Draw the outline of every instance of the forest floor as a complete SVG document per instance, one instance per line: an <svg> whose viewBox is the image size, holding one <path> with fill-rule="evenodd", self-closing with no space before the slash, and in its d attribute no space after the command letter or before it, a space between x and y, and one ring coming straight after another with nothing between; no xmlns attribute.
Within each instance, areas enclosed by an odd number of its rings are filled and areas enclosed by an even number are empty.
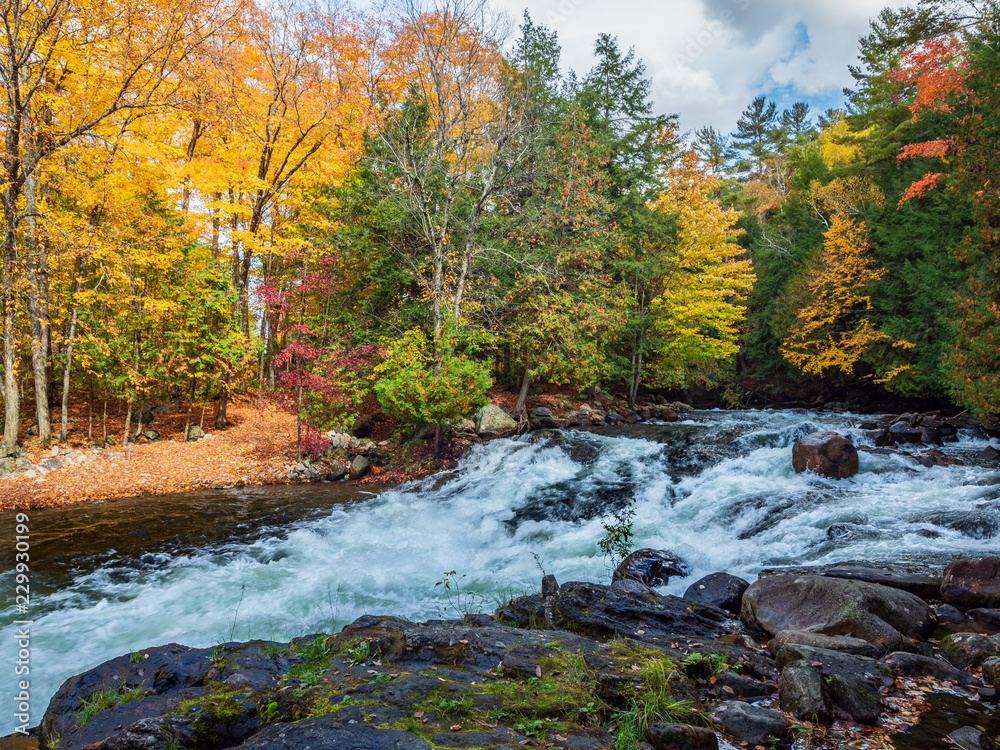
<svg viewBox="0 0 1000 750"><path fill-rule="evenodd" d="M44 476L30 478L22 474L0 482L0 510L57 506L76 502L144 495L157 495L215 486L238 486L287 483L287 465L296 461L296 417L266 402L259 408L251 401L230 403L227 412L231 426L221 432L210 429L216 415L210 406L205 418L206 437L194 442L183 442L186 414L159 414L150 426L160 433L162 439L131 445L125 450L114 445L96 454L89 446L86 408L69 418L76 419L66 441L44 451L35 440L23 445L34 464L56 450L65 466ZM120 441L124 419L116 415L108 415L107 433ZM99 415L94 421L92 438L99 443L105 431ZM58 429L60 416L57 409L52 421ZM193 422L199 423L199 408L193 416Z"/></svg>

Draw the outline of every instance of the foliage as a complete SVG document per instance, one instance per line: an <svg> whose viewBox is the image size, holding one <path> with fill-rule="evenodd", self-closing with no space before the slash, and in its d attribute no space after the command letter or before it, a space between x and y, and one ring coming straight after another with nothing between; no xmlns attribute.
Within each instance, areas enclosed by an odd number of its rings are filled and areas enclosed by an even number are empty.
<svg viewBox="0 0 1000 750"><path fill-rule="evenodd" d="M598 547L608 559L611 567L615 568L633 551L634 523L635 514L634 503L630 503L628 506L613 512L602 521L603 535L598 541Z"/></svg>

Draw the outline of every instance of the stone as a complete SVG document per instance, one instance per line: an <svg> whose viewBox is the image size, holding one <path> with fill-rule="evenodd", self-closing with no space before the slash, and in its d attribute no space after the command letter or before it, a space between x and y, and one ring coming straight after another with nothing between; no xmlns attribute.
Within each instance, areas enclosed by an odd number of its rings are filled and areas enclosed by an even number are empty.
<svg viewBox="0 0 1000 750"><path fill-rule="evenodd" d="M862 639L846 636L832 636L814 632L786 630L776 634L770 645L772 653L777 653L783 646L791 644L802 645L874 658L878 658L881 654L879 648Z"/></svg>
<svg viewBox="0 0 1000 750"><path fill-rule="evenodd" d="M156 430L150 429L144 429L142 432L143 437L144 437L151 442L159 439L160 435Z"/></svg>
<svg viewBox="0 0 1000 750"><path fill-rule="evenodd" d="M537 407L530 412L529 419L532 425L536 429L552 429L556 428L557 424L550 409L543 407Z"/></svg>
<svg viewBox="0 0 1000 750"><path fill-rule="evenodd" d="M548 622L545 597L537 594L515 598L495 611L494 617L497 621L512 624L516 627L523 629L547 629L551 627Z"/></svg>
<svg viewBox="0 0 1000 750"><path fill-rule="evenodd" d="M819 432L806 435L794 442L792 456L793 469L799 474L808 470L825 477L836 479L850 478L857 474L859 467L858 451L848 438L835 432Z"/></svg>
<svg viewBox="0 0 1000 750"><path fill-rule="evenodd" d="M644 593L625 592L598 584L586 582L569 582L561 585L556 600L554 613L561 627L593 637L626 636L640 640L649 640L682 634L688 638L715 639L733 630L728 613L705 604L696 611L681 598L669 595L661 596L651 591Z"/></svg>
<svg viewBox="0 0 1000 750"><path fill-rule="evenodd" d="M883 657L882 662L892 668L893 672L912 677L929 677L940 680L953 681L962 685L970 685L974 680L969 673L956 668L949 663L941 659L905 652L893 652Z"/></svg>
<svg viewBox="0 0 1000 750"><path fill-rule="evenodd" d="M990 657L983 662L982 667L983 680L992 687L1000 687L1000 657Z"/></svg>
<svg viewBox="0 0 1000 750"><path fill-rule="evenodd" d="M266 727L236 750L303 750L307 748L331 748L375 750L431 750L431 745L412 732L363 726L344 726L336 714L304 719L293 724L281 723Z"/></svg>
<svg viewBox="0 0 1000 750"><path fill-rule="evenodd" d="M352 480L359 480L368 474L371 470L371 465L367 458L359 455L354 458L351 463L349 473L349 478Z"/></svg>
<svg viewBox="0 0 1000 750"><path fill-rule="evenodd" d="M1000 557L993 556L980 558L969 558L952 561L946 568L940 590L941 596L947 603L977 607L1000 607Z"/></svg>
<svg viewBox="0 0 1000 750"><path fill-rule="evenodd" d="M679 420L678 413L673 409L669 407L666 407L661 410L661 418L668 422L675 422Z"/></svg>
<svg viewBox="0 0 1000 750"><path fill-rule="evenodd" d="M1000 630L1000 609L980 608L970 609L966 614L968 619L985 626L988 630L994 631L987 634L996 634L996 630Z"/></svg>
<svg viewBox="0 0 1000 750"><path fill-rule="evenodd" d="M923 599L938 598L943 576L943 568L913 563L894 563L891 567L881 564L862 561L846 561L829 565L803 566L765 569L760 572L759 577L766 578L778 575L814 575L863 581L903 590Z"/></svg>
<svg viewBox="0 0 1000 750"><path fill-rule="evenodd" d="M205 434L202 428L197 424L190 424L187 429L186 440L190 442L200 440Z"/></svg>
<svg viewBox="0 0 1000 750"><path fill-rule="evenodd" d="M551 574L547 574L542 578L541 590L542 596L546 598L558 594L559 586L555 576Z"/></svg>
<svg viewBox="0 0 1000 750"><path fill-rule="evenodd" d="M979 729L975 727L967 726L953 731L947 735L947 739L951 740L956 746L962 750L997 750L998 744L988 737Z"/></svg>
<svg viewBox="0 0 1000 750"><path fill-rule="evenodd" d="M690 568L681 558L669 551L644 548L631 553L617 566L612 576L612 582L628 579L638 581L650 587L665 585L671 577L684 577L689 574Z"/></svg>
<svg viewBox="0 0 1000 750"><path fill-rule="evenodd" d="M467 434L475 433L476 429L475 422L467 418L462 418L452 425L453 432Z"/></svg>
<svg viewBox="0 0 1000 750"><path fill-rule="evenodd" d="M335 463L330 465L330 470L325 477L325 481L331 482L340 481L349 475L351 467L351 465Z"/></svg>
<svg viewBox="0 0 1000 750"><path fill-rule="evenodd" d="M477 433L482 437L490 438L507 437L516 433L518 429L518 423L495 404L487 404L479 413L476 426Z"/></svg>
<svg viewBox="0 0 1000 750"><path fill-rule="evenodd" d="M818 670L825 679L837 675L864 681L876 688L893 686L893 674L888 666L874 659L867 657L794 644L790 644L782 648L778 653L775 660L779 670L801 661Z"/></svg>
<svg viewBox="0 0 1000 750"><path fill-rule="evenodd" d="M924 639L932 633L936 625L934 613L924 601L905 591L859 581L806 575L802 576L777 576L759 579L744 594L741 618L773 635L785 630L808 631L831 635L850 634L875 645L883 654L892 650L912 650L911 639Z"/></svg>
<svg viewBox="0 0 1000 750"><path fill-rule="evenodd" d="M823 680L819 672L806 664L802 663L788 666L783 669L778 681L778 691L782 709L793 714L800 719L816 722L829 718L829 707L824 695Z"/></svg>
<svg viewBox="0 0 1000 750"><path fill-rule="evenodd" d="M64 462L58 458L52 457L41 461L39 465L47 471L54 471L64 467Z"/></svg>
<svg viewBox="0 0 1000 750"><path fill-rule="evenodd" d="M743 595L750 584L742 578L726 573L719 572L708 575L692 584L682 595L685 600L702 603L706 602L736 615L740 613Z"/></svg>
<svg viewBox="0 0 1000 750"><path fill-rule="evenodd" d="M353 436L360 439L369 437L374 430L374 421L371 415L361 415L355 421L350 431Z"/></svg>
<svg viewBox="0 0 1000 750"><path fill-rule="evenodd" d="M941 640L938 645L941 654L946 660L959 669L965 669L979 667L989 658L1000 655L1000 636L985 636L974 633L954 633Z"/></svg>
<svg viewBox="0 0 1000 750"><path fill-rule="evenodd" d="M719 746L717 736L713 730L703 727L698 727L675 723L652 722L647 726L646 737L653 750L716 750Z"/></svg>
<svg viewBox="0 0 1000 750"><path fill-rule="evenodd" d="M851 716L856 722L868 725L873 725L877 723L882 710L882 706L879 694L871 685L864 681L842 675L836 674L829 677L826 683L831 702Z"/></svg>
<svg viewBox="0 0 1000 750"><path fill-rule="evenodd" d="M774 684L762 681L731 671L723 671L714 675L716 681L714 685L718 694L723 695L729 694L741 700L752 700L774 694L778 690Z"/></svg>
<svg viewBox="0 0 1000 750"><path fill-rule="evenodd" d="M721 726L724 732L733 737L737 744L745 742L751 746L760 745L771 747L774 737L780 745L789 745L789 734L784 715L771 709L760 708L740 701L728 701L719 705L711 714L712 721Z"/></svg>
<svg viewBox="0 0 1000 750"><path fill-rule="evenodd" d="M937 449L930 449L915 454L914 458L921 464L927 467L931 467L938 466L942 467L953 466L960 466L965 465L963 461L956 457L948 455Z"/></svg>
<svg viewBox="0 0 1000 750"><path fill-rule="evenodd" d="M918 444L922 442L923 435L920 429L911 427L909 423L901 419L889 426L889 433L891 441L897 444Z"/></svg>
<svg viewBox="0 0 1000 750"><path fill-rule="evenodd" d="M988 463L1000 461L1000 451L991 446L988 446L979 453L976 457L977 461Z"/></svg>

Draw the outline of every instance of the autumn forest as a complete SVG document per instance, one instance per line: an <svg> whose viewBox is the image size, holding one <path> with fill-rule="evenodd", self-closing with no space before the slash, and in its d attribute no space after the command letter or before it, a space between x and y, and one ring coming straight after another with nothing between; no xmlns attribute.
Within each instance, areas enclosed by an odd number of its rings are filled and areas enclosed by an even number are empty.
<svg viewBox="0 0 1000 750"><path fill-rule="evenodd" d="M404 424L445 424L473 414L492 387L509 387L521 412L533 384L555 384L575 393L598 384L634 403L641 392L697 389L729 407L904 399L949 402L986 420L1000 413L1000 5L928 1L908 11L882 11L860 41L844 108L817 112L802 102L783 109L763 95L749 102L732 134L708 126L684 133L675 114L656 112L645 67L635 53L607 34L595 39L590 71L566 71L557 34L526 15L513 23L483 0L410 0L379 8L254 3L250 0L151 0L142 4L77 0L3 0L2 358L4 413L2 456L13 456L27 438L47 443L67 433L68 405L85 403L97 420L110 399L126 404L125 437L140 427L146 403L218 403L216 420L225 427L227 401L236 396L276 399L301 416L305 433L354 420L367 398Z"/></svg>

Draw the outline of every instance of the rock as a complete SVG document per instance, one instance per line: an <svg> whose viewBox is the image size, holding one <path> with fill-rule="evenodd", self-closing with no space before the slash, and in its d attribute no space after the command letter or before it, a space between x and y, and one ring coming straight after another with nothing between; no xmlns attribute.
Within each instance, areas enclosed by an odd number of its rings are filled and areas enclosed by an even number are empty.
<svg viewBox="0 0 1000 750"><path fill-rule="evenodd" d="M675 411L679 414L689 414L695 411L694 407L688 404L681 402L677 401L670 404L669 406Z"/></svg>
<svg viewBox="0 0 1000 750"><path fill-rule="evenodd" d="M334 463L330 465L330 470L325 477L325 481L331 482L340 481L349 475L351 469L350 465Z"/></svg>
<svg viewBox="0 0 1000 750"><path fill-rule="evenodd" d="M864 640L848 636L831 636L819 633L804 631L795 631L785 630L776 634L770 645L772 653L777 653L783 646L791 644L807 646L874 658L878 658L882 653L879 648Z"/></svg>
<svg viewBox="0 0 1000 750"><path fill-rule="evenodd" d="M977 608L969 610L966 614L968 619L976 630L982 634L993 635L1000 633L1000 609Z"/></svg>
<svg viewBox="0 0 1000 750"><path fill-rule="evenodd" d="M857 450L848 438L835 432L820 432L809 434L795 441L792 456L793 468L798 474L808 470L823 476L835 479L842 479L854 476L858 471L859 463Z"/></svg>
<svg viewBox="0 0 1000 750"><path fill-rule="evenodd" d="M930 449L915 454L914 458L921 464L927 467L939 466L943 467L952 466L961 466L965 463L956 457L948 455L937 449Z"/></svg>
<svg viewBox="0 0 1000 750"><path fill-rule="evenodd" d="M197 424L191 423L188 427L186 437L186 441L195 441L201 439L205 434L202 428Z"/></svg>
<svg viewBox="0 0 1000 750"><path fill-rule="evenodd" d="M652 588L638 581L630 579L624 579L611 582L611 588L620 591L641 594L655 594Z"/></svg>
<svg viewBox="0 0 1000 750"><path fill-rule="evenodd" d="M938 645L941 654L946 660L959 669L967 669L971 667L979 667L989 658L1000 655L1000 636L985 636L974 633L954 633L941 640Z"/></svg>
<svg viewBox="0 0 1000 750"><path fill-rule="evenodd" d="M962 750L997 750L998 744L988 737L979 729L975 727L967 726L953 731L947 735L947 739L951 740L956 746Z"/></svg>
<svg viewBox="0 0 1000 750"><path fill-rule="evenodd" d="M826 683L831 702L846 712L851 718L860 723L870 725L875 725L879 718L882 708L878 692L870 685L863 681L841 675L832 675Z"/></svg>
<svg viewBox="0 0 1000 750"><path fill-rule="evenodd" d="M625 423L625 418L621 415L614 412L609 412L606 417L607 424L621 424Z"/></svg>
<svg viewBox="0 0 1000 750"><path fill-rule="evenodd" d="M43 468L47 471L54 471L62 468L65 464L58 458L56 458L48 458L40 462L39 466Z"/></svg>
<svg viewBox="0 0 1000 750"><path fill-rule="evenodd" d="M480 412L477 420L476 431L482 437L490 438L507 437L516 433L518 428L518 423L507 414L498 406L494 404L487 404Z"/></svg>
<svg viewBox="0 0 1000 750"><path fill-rule="evenodd" d="M951 604L941 604L935 606L934 610L940 624L959 624L967 621L967 616Z"/></svg>
<svg viewBox="0 0 1000 750"><path fill-rule="evenodd" d="M993 687L1000 687L1000 657L990 657L983 662L982 667L983 680Z"/></svg>
<svg viewBox="0 0 1000 750"><path fill-rule="evenodd" d="M558 593L559 587L557 580L554 575L548 574L543 577L541 587L541 593L544 598L554 596Z"/></svg>
<svg viewBox="0 0 1000 750"><path fill-rule="evenodd" d="M989 445L976 456L977 460L985 463L988 462L990 463L1000 461L1000 451Z"/></svg>
<svg viewBox="0 0 1000 750"><path fill-rule="evenodd" d="M782 671L778 681L778 690L782 709L791 713L798 718L815 722L822 721L829 717L829 708L824 695L822 678L819 672L806 664L789 665Z"/></svg>
<svg viewBox="0 0 1000 750"><path fill-rule="evenodd" d="M350 431L353 436L360 439L369 437L374 430L374 421L371 415L360 415L352 426Z"/></svg>
<svg viewBox="0 0 1000 750"><path fill-rule="evenodd" d="M550 629L546 612L546 602L544 597L538 594L534 594L513 599L508 603L498 608L494 614L494 618L500 622L512 624L516 627L524 629Z"/></svg>
<svg viewBox="0 0 1000 750"><path fill-rule="evenodd" d="M719 746L716 734L710 729L674 723L653 722L648 725L646 732L646 737L650 745L656 750L716 750Z"/></svg>
<svg viewBox="0 0 1000 750"><path fill-rule="evenodd" d="M537 407L530 412L529 419L532 425L536 429L552 429L556 428L557 424L550 409L543 407Z"/></svg>
<svg viewBox="0 0 1000 750"><path fill-rule="evenodd" d="M775 685L755 679L730 671L723 671L714 675L715 679L715 687L720 695L730 694L741 700L750 700L771 695L778 691Z"/></svg>
<svg viewBox="0 0 1000 750"><path fill-rule="evenodd" d="M666 408L661 409L661 418L668 422L675 422L679 420L678 413L673 409L669 407L664 407Z"/></svg>
<svg viewBox="0 0 1000 750"><path fill-rule="evenodd" d="M894 563L891 568L884 565L860 561L847 561L828 565L763 569L759 575L760 579L780 575L814 575L863 581L903 590L924 599L938 598L943 576L943 569L938 567L908 563Z"/></svg>
<svg viewBox="0 0 1000 750"><path fill-rule="evenodd" d="M359 455L354 458L351 463L349 473L349 478L352 480L359 480L368 474L371 470L371 465L367 458Z"/></svg>
<svg viewBox="0 0 1000 750"><path fill-rule="evenodd" d="M754 706L738 701L730 701L720 704L710 716L714 722L722 727L725 733L733 737L737 744L745 742L751 746L760 745L770 747L774 737L780 745L789 745L789 734L785 719L779 712Z"/></svg>
<svg viewBox="0 0 1000 750"><path fill-rule="evenodd" d="M118 733L93 746L94 750L168 750L171 746L171 740L176 741L173 728L167 719L158 717L141 719L125 727Z"/></svg>
<svg viewBox="0 0 1000 750"><path fill-rule="evenodd" d="M452 425L453 432L464 434L473 434L476 430L475 422L467 418L462 418Z"/></svg>
<svg viewBox="0 0 1000 750"><path fill-rule="evenodd" d="M743 595L750 584L742 578L726 573L719 572L708 575L688 587L683 596L686 601L705 602L737 615L740 613Z"/></svg>
<svg viewBox="0 0 1000 750"><path fill-rule="evenodd" d="M955 560L946 567L940 591L942 598L947 602L954 604L982 607L1000 607L1000 557L984 557Z"/></svg>
<svg viewBox="0 0 1000 750"><path fill-rule="evenodd" d="M807 663L812 667L817 669L825 679L837 675L866 682L876 688L892 686L893 682L892 672L888 666L872 658L794 644L785 645L777 654L775 660L779 669L801 662Z"/></svg>
<svg viewBox="0 0 1000 750"><path fill-rule="evenodd" d="M920 444L923 436L921 430L910 426L908 422L901 420L890 425L889 430L890 439L897 444Z"/></svg>
<svg viewBox="0 0 1000 750"><path fill-rule="evenodd" d="M645 548L630 553L617 567L612 574L612 582L628 579L638 581L648 586L653 587L664 585L673 576L684 577L689 574L690 568L683 560L668 550L656 550Z"/></svg>
<svg viewBox="0 0 1000 750"><path fill-rule="evenodd" d="M682 634L690 639L711 639L719 637L732 629L727 618L728 614L706 604L694 611L683 599L673 596L660 596L654 592L644 593L625 592L598 584L583 582L569 582L561 585L556 599L555 614L561 627L592 636L603 637L619 634L641 640L649 640Z"/></svg>
<svg viewBox="0 0 1000 750"><path fill-rule="evenodd" d="M912 649L910 638L924 639L933 632L936 622L933 612L925 602L908 592L865 582L809 575L803 576L778 576L760 579L749 587L743 598L741 618L774 635L783 630L809 631L831 635L848 633L876 645L882 652Z"/></svg>
<svg viewBox="0 0 1000 750"><path fill-rule="evenodd" d="M266 727L235 750L303 750L307 748L336 748L344 750L431 750L431 745L412 732L363 726L344 726L343 721L334 714L304 719L293 724L281 723Z"/></svg>
<svg viewBox="0 0 1000 750"><path fill-rule="evenodd" d="M956 668L947 662L936 658L905 652L894 652L885 656L881 661L898 673L913 677L931 677L935 679L953 681L962 685L970 685L974 680L969 673Z"/></svg>
<svg viewBox="0 0 1000 750"><path fill-rule="evenodd" d="M150 429L144 429L142 432L143 437L144 437L151 442L159 439L160 435L156 430Z"/></svg>

